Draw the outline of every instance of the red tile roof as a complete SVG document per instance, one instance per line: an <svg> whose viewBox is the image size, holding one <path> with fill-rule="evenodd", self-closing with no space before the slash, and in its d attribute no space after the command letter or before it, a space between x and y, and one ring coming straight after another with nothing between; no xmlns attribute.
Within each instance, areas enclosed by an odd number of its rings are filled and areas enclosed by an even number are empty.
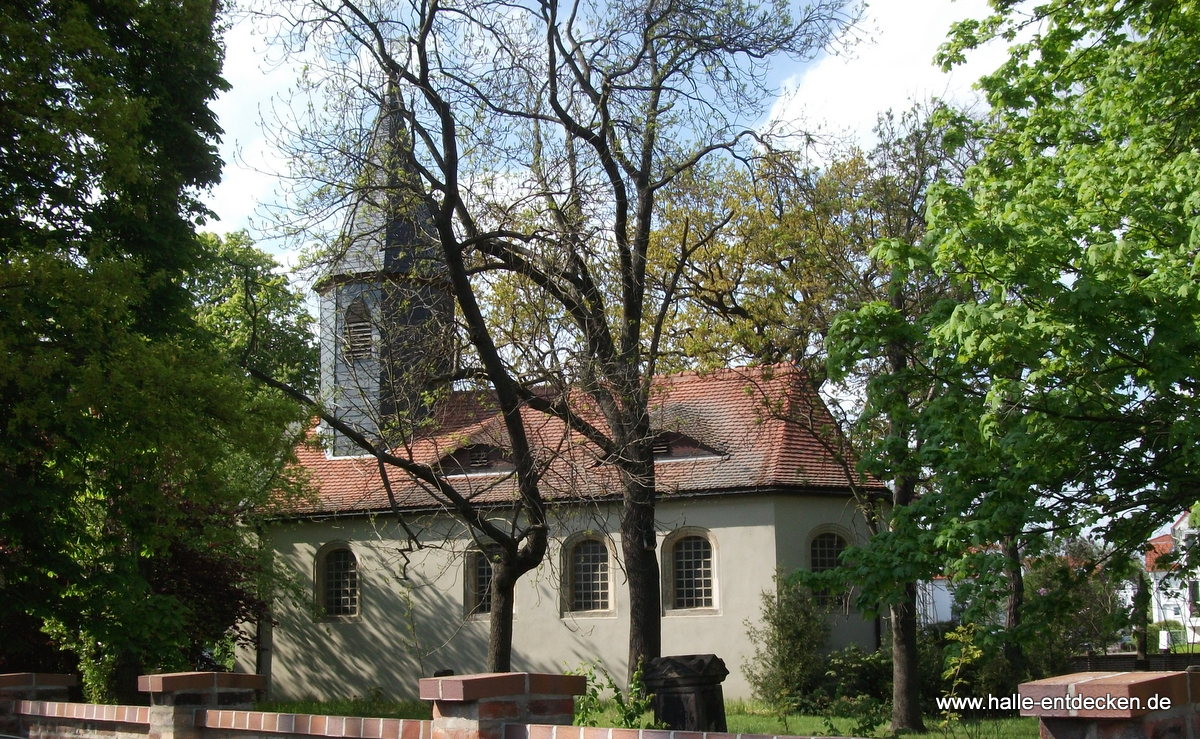
<svg viewBox="0 0 1200 739"><path fill-rule="evenodd" d="M726 369L704 374L692 372L655 378L650 406L654 429L681 433L718 453L661 460L656 465L656 486L662 496L767 492L849 494L847 472L811 429L835 429L834 421L807 381L792 365L763 368ZM620 495L616 469L601 460L597 449L557 420L527 407L522 413L530 439L548 459L540 489L547 500L593 499ZM307 515L388 510L390 506L375 458L331 458L314 443L298 449L299 462L306 470L318 494L308 501L288 506L292 514ZM444 402L438 412L436 432L394 453L430 466L471 443L507 447L506 433L498 413L479 393L455 392ZM510 474L478 473L447 478L461 491L479 502L501 502L514 496L515 484ZM435 496L400 470L390 469L389 476L399 509L421 509L441 507ZM874 493L886 492L880 483L867 479L864 487Z"/></svg>
<svg viewBox="0 0 1200 739"><path fill-rule="evenodd" d="M1145 557L1145 569L1149 572L1159 569L1167 569L1170 567L1165 565L1161 568L1158 565L1158 560L1172 552L1174 547L1174 539L1172 534L1168 533L1150 539L1148 548Z"/></svg>

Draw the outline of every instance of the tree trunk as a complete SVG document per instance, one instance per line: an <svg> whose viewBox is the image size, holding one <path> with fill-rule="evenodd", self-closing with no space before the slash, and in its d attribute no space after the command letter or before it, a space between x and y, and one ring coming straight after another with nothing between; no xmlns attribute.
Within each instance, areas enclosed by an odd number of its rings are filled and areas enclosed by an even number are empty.
<svg viewBox="0 0 1200 739"><path fill-rule="evenodd" d="M1135 578L1135 591L1133 601L1133 621L1136 638L1136 661L1138 666L1146 664L1148 646L1147 642L1148 632L1149 611L1151 602L1150 594L1145 573L1139 571Z"/></svg>
<svg viewBox="0 0 1200 739"><path fill-rule="evenodd" d="M889 606L892 630L892 657L893 701L891 729L895 732L903 730L924 731L920 691L919 658L917 648L917 586L914 581L902 584L903 600ZM915 476L903 473L894 482L892 505L897 508L912 504L916 499L917 482ZM898 359L894 353L892 360L894 365L903 366L904 359Z"/></svg>
<svg viewBox="0 0 1200 739"><path fill-rule="evenodd" d="M1006 625L1008 633L1004 645L1004 655L1009 664L1009 673L1012 683L1009 687L1014 691L1024 676L1027 660L1020 642L1015 636L1015 632L1022 622L1024 595L1023 573L1018 539L1014 536L1006 536L1002 543L1004 550L1009 586L1009 591L1006 610Z"/></svg>
<svg viewBox="0 0 1200 739"><path fill-rule="evenodd" d="M622 547L629 587L630 607L629 661L628 670L630 678L638 665L661 656L661 600L659 566L654 545L656 541L653 503L627 506L622 518Z"/></svg>
<svg viewBox="0 0 1200 739"><path fill-rule="evenodd" d="M513 566L504 561L502 556L501 561L493 563L493 577L491 585L491 603L487 666L489 672L511 672L512 654L513 622L515 599L515 585L518 577Z"/></svg>
<svg viewBox="0 0 1200 739"><path fill-rule="evenodd" d="M657 556L657 538L655 526L655 499L653 487L653 460L647 448L648 463L635 466L648 469L648 475L631 470L623 470L625 481L625 495L621 521L622 548L630 598L630 620L628 677L631 678L638 665L661 656L661 613L662 609L660 571Z"/></svg>
<svg viewBox="0 0 1200 739"><path fill-rule="evenodd" d="M924 731L923 717L921 708L917 645L917 588L914 582L904 585L904 598L902 603L893 604L889 608L892 626L893 693L892 731L908 730Z"/></svg>

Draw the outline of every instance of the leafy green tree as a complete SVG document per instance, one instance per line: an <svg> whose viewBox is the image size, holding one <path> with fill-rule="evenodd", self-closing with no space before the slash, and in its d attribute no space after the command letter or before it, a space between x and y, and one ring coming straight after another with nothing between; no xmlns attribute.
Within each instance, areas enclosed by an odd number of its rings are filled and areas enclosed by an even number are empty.
<svg viewBox="0 0 1200 739"><path fill-rule="evenodd" d="M693 310L680 324L705 327L687 331L683 351L724 361L738 355L765 362L796 361L833 397L858 401L830 407L839 418L805 416L786 419L807 428L846 469L848 479L866 482L864 470L890 485L888 505L862 483L855 490L860 506L880 537L891 538L895 529L909 525L901 510L916 500L925 482L919 454L922 442L914 420L944 386L922 370L925 316L948 292L947 280L933 273L921 251L926 193L936 179L958 177L970 148L953 157L945 145L936 120L947 112L935 106L881 119L876 131L880 142L870 151L852 150L818 168L797 167L786 157L770 159L754 180L718 180L722 196L744 202L732 224L736 243L717 242L697 259L684 288ZM893 729L922 726L916 646L916 582L937 570L921 546L884 562L854 554L836 574L859 587L861 607L873 612L887 609L892 633ZM689 203L676 222L708 212Z"/></svg>
<svg viewBox="0 0 1200 739"><path fill-rule="evenodd" d="M1133 624L1133 612L1120 596L1136 570L1136 562L1086 538L1052 539L1038 547L1038 553L1021 560L1022 577L1014 582L1007 553L1000 550L980 554L972 569L972 580L963 582L955 591L963 621L974 625L974 642L982 651L975 687L976 692L1004 693L1015 689L1017 682L1061 673L1069 668L1069 657L1088 653L1103 652L1117 643ZM1022 597L1018 602L1019 611L1014 618L1011 592L1015 586L1023 589Z"/></svg>
<svg viewBox="0 0 1200 739"><path fill-rule="evenodd" d="M948 137L987 142L961 182L942 182L928 195L928 233L919 250L894 250L889 263L899 266L926 265L955 289L918 319L926 337L919 372L944 388L914 419L918 467L933 477L925 495L905 511L906 528L877 541L866 562L904 561L914 551L934 554L950 576L991 579L1008 589L1004 634L1012 680L1034 668L1041 642L1035 630L1074 609L1067 588L1034 600L1023 583L1023 563L1044 556L1052 534L1070 535L1090 526L1119 552L1139 552L1150 532L1196 502L1195 364L1186 360L1197 349L1197 295L1194 287L1196 130L1191 121L1198 100L1193 48L1199 27L1196 9L1169 2L1050 2L1032 9L1004 3L990 19L961 23L944 53L949 64L989 38L1020 39L1007 63L982 82L993 109L983 121L958 120Z"/></svg>
<svg viewBox="0 0 1200 739"><path fill-rule="evenodd" d="M2 647L5 669L38 669L39 649L23 649L20 642L48 641L77 659L92 697L110 697L137 670L189 666L202 646L260 608L252 551L232 522L274 488L291 443L283 431L297 407L257 393L220 336L197 325L195 293L185 278L204 268L210 255L193 231L205 212L197 197L220 173L214 144L220 132L207 104L221 87L220 50L214 38L214 7L208 0L58 0L6 5L0 12L0 192L0 343L5 357L0 374L0 624L22 629Z"/></svg>
<svg viewBox="0 0 1200 739"><path fill-rule="evenodd" d="M1038 32L1014 47L1010 60L981 82L993 109L980 128L989 145L960 186L946 185L932 194L928 214L937 270L958 282L978 288L978 300L963 300L935 321L930 334L937 354L973 381L963 386L979 413L967 423L944 414L927 418L941 442L941 471L952 477L956 460L975 465L961 451L980 439L1006 462L995 471L1006 484L949 502L941 518L989 538L989 511L1009 510L1025 531L1074 531L1091 524L1109 543L1130 552L1140 549L1151 532L1197 500L1197 381L1194 358L1200 346L1200 293L1197 289L1199 131L1194 124L1200 96L1194 50L1200 35L1200 12L1189 4L1133 0L1126 2L1048 2L1033 9L1004 5L994 17L960 24L944 54L950 64L990 37L1020 38L1026 27L1037 25Z"/></svg>
<svg viewBox="0 0 1200 739"><path fill-rule="evenodd" d="M269 370L273 375L305 392L315 392L318 384L318 358L312 318L307 311L303 295L293 288L285 271L275 259L255 246L245 230L223 236L207 233L200 235L205 260L202 269L190 275L186 284L193 297L197 322L204 329L221 339L224 350L241 365L251 365Z"/></svg>
<svg viewBox="0 0 1200 739"><path fill-rule="evenodd" d="M1111 552L1091 541L1078 538L1059 543L1052 552L1031 562L1024 580L1027 597L1027 622L1035 633L1030 639L1043 647L1030 653L1030 674L1043 676L1060 673L1068 668L1067 657L1086 653L1103 653L1115 645L1132 624L1130 608L1121 600L1121 594L1137 563L1125 558L1113 557Z"/></svg>

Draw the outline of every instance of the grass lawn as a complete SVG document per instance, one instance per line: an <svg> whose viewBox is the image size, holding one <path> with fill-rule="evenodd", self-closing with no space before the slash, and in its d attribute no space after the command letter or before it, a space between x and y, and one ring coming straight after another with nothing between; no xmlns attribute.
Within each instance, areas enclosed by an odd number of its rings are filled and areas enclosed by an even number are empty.
<svg viewBox="0 0 1200 739"><path fill-rule="evenodd" d="M271 712L395 718L429 719L431 714L430 704L420 701L388 701L380 699L355 698L335 701L305 701L261 702L256 706L258 710ZM823 717L790 714L786 722L746 702L732 701L727 704L727 725L730 733L744 733L809 736L831 734L829 726ZM939 718L927 718L928 732L904 735L906 739L1036 739L1038 735L1037 719L1025 718L990 719L981 721L966 721L939 728ZM850 719L833 719L833 733L848 737L855 722ZM616 710L614 706L601 714L598 725L610 726L615 724ZM647 726L653 721L648 713L644 719Z"/></svg>
<svg viewBox="0 0 1200 739"><path fill-rule="evenodd" d="M1022 739L1035 739L1039 737L1037 719L1019 717L959 722L940 727L941 720L935 717L926 717L927 732L922 733L904 734L904 739ZM808 735L830 735L829 726L825 718L815 716L789 715L786 728L777 717L739 713L727 713L727 724L730 732L741 733ZM833 723L835 735L852 736L853 720L834 718ZM888 736L882 725L873 736Z"/></svg>
<svg viewBox="0 0 1200 739"><path fill-rule="evenodd" d="M847 718L832 718L832 731L827 720L819 716L796 714L789 715L786 722L755 706L752 702L731 701L726 703L726 722L729 733L812 736L854 736L852 730L856 722ZM928 732L903 735L908 739L1039 739L1037 719L1018 717L959 722L943 726L940 718L926 717ZM617 714L614 708L603 713L597 724L611 726ZM886 736L885 726L880 726L873 735ZM654 717L648 713L645 717L645 725L649 726Z"/></svg>

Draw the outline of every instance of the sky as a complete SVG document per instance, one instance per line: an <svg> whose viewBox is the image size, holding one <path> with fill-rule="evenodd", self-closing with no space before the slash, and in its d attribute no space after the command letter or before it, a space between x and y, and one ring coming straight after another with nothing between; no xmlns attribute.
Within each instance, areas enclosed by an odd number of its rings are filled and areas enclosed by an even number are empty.
<svg viewBox="0 0 1200 739"><path fill-rule="evenodd" d="M771 108L770 116L812 130L851 135L869 146L870 131L880 113L889 109L903 110L934 95L964 105L974 101L972 82L999 65L1003 57L1003 48L985 48L968 57L968 64L946 75L931 62L952 21L987 14L987 0L870 0L859 30L864 40L845 55L827 56L806 64L777 69L774 77L780 81L780 97ZM273 150L260 124L261 113L296 79L296 68L281 65L263 37L256 36L250 24L239 21L226 32L225 77L232 87L212 105L225 132L220 152L225 163L222 181L205 200L220 220L206 224L206 229L224 233L246 228L262 247L275 250L265 222L255 213L261 203L272 201L276 179L272 173L284 171L284 164Z"/></svg>

